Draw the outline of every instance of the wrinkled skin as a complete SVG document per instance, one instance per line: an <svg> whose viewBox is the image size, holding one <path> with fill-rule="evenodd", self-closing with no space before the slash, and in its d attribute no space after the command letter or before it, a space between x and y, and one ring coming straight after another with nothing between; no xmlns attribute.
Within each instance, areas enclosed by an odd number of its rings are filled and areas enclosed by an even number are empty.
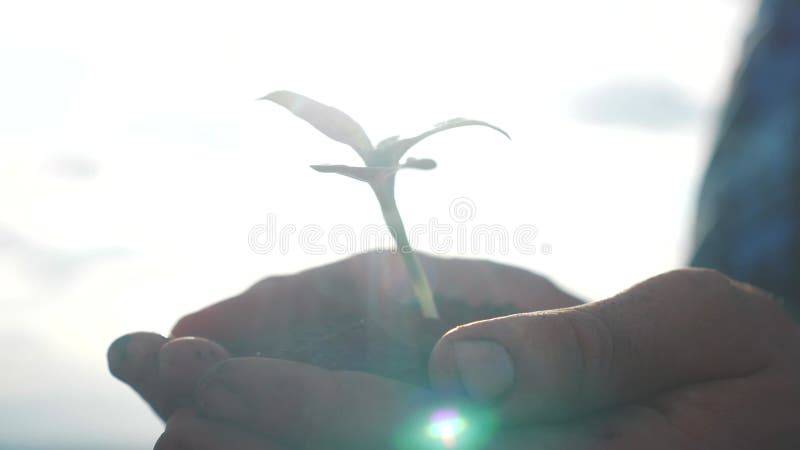
<svg viewBox="0 0 800 450"><path fill-rule="evenodd" d="M392 448L400 426L439 399L457 399L489 409L496 415L498 430L482 448L515 449L790 449L800 448L800 331L769 294L730 280L713 271L689 270L672 272L650 279L610 299L583 305L542 278L520 270L485 262L425 258L425 263L434 273L436 295L456 298L474 306L482 302L507 303L526 311L560 309L519 314L471 323L453 329L436 344L429 363L431 389L364 372L328 369L274 358L229 356L286 338L292 332L285 324L303 318L317 324L328 314L351 314L378 298L378 310L407 295L402 267L391 256L367 254L293 276L263 281L241 295L179 320L171 339L140 332L117 341L108 352L112 372L139 392L168 423L156 449L263 449ZM469 382L459 363L459 342L489 341L505 349L512 363L513 376L502 391L482 391ZM174 339L180 336L199 336L205 339Z"/></svg>

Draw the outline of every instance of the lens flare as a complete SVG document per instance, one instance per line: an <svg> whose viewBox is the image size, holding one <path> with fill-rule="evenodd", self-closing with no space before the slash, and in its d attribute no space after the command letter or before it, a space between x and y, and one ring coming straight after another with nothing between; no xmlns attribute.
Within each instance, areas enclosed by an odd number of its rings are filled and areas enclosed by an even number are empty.
<svg viewBox="0 0 800 450"><path fill-rule="evenodd" d="M443 409L435 412L431 415L429 424L426 431L429 438L439 441L446 448L453 448L457 444L458 436L464 432L467 428L467 422L459 414L455 409Z"/></svg>

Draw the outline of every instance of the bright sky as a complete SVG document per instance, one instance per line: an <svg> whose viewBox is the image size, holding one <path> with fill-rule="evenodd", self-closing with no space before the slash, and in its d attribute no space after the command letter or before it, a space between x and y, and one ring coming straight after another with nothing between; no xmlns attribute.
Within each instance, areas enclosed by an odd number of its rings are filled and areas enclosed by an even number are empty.
<svg viewBox="0 0 800 450"><path fill-rule="evenodd" d="M552 254L472 254L519 265L544 274L585 299L602 299L646 277L687 263L694 198L714 133L716 114L725 95L754 3L747 1L563 0L559 2L467 1L409 2L3 2L0 7L0 334L8 347L0 357L4 378L0 391L0 447L150 448L161 426L142 403L105 372L105 346L117 335L134 330L166 331L180 315L241 290L265 275L290 272L343 257L335 254L308 255L295 240L288 254L254 254L247 242L249 230L273 215L280 226L348 224L357 230L381 220L368 188L354 181L309 170L308 163L356 163L351 149L332 142L274 104L253 100L275 89L291 89L337 107L359 120L375 142L394 134L406 135L456 116L487 120L508 130L513 142L485 129L459 129L424 141L409 155L435 158L440 166L433 172L404 172L399 176L398 201L408 224L451 223L448 211L452 200L466 196L476 206L473 224L535 225L537 248L551 248Z"/></svg>

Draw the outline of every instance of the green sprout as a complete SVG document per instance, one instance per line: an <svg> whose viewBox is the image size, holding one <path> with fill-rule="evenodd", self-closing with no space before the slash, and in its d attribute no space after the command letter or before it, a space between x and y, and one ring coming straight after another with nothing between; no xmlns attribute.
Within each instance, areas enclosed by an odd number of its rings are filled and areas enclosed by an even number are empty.
<svg viewBox="0 0 800 450"><path fill-rule="evenodd" d="M367 183L372 189L380 205L385 222L403 258L411 280L414 293L420 306L423 317L437 319L439 316L431 288L421 264L408 239L395 199L394 190L396 173L402 168L429 170L436 167L435 161L428 159L407 158L401 165L400 161L410 148L426 137L452 128L475 125L488 127L498 131L510 139L509 135L501 129L486 122L461 118L455 118L439 124L427 131L414 137L402 139L398 136L393 136L383 140L374 147L364 130L354 119L337 109L296 93L288 91L275 91L260 99L274 101L310 124L330 138L353 148L364 162L366 166L326 165L311 165L312 168L320 172L341 174Z"/></svg>

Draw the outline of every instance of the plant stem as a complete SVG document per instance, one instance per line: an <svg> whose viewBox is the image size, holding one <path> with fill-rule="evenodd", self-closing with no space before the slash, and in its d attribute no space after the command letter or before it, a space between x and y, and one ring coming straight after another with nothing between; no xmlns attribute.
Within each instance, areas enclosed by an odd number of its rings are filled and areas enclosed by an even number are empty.
<svg viewBox="0 0 800 450"><path fill-rule="evenodd" d="M408 239L401 216L397 207L394 195L394 175L379 185L371 185L379 201L384 219L397 246L398 250L402 256L412 282L412 287L419 304L423 317L427 318L438 319L439 315L431 288L426 275L418 257Z"/></svg>

